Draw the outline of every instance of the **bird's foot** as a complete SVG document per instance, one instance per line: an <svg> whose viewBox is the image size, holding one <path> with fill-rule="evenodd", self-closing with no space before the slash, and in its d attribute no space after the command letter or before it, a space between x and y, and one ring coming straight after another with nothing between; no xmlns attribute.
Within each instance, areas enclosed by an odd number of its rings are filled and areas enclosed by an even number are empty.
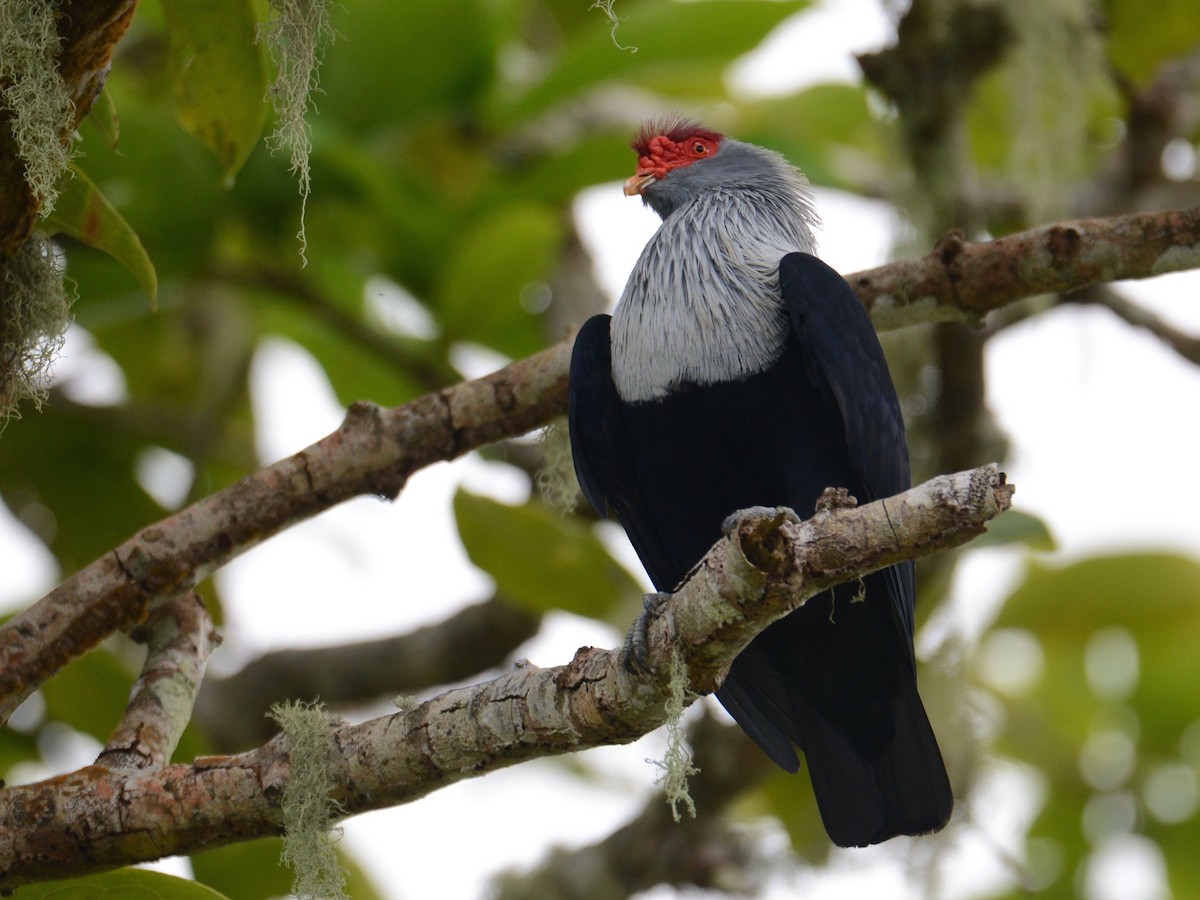
<svg viewBox="0 0 1200 900"><path fill-rule="evenodd" d="M763 522L773 529L786 522L793 524L799 524L801 520L794 510L788 507L781 506L777 507L753 506L735 512L725 518L722 524L722 534L729 535L735 530L739 521L745 519L755 519Z"/></svg>
<svg viewBox="0 0 1200 900"><path fill-rule="evenodd" d="M645 593L643 600L643 609L636 618L623 643L622 653L626 670L635 675L654 671L648 662L648 630L651 622L659 617L671 595L665 592Z"/></svg>
<svg viewBox="0 0 1200 900"><path fill-rule="evenodd" d="M840 487L827 487L816 500L815 507L816 512L828 512L839 509L855 508L858 504L857 498L850 494L848 489Z"/></svg>

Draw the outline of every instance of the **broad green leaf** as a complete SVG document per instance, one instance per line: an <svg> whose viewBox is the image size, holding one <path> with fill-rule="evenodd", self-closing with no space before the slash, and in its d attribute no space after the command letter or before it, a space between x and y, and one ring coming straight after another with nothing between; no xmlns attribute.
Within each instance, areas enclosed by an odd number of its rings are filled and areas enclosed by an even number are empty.
<svg viewBox="0 0 1200 900"><path fill-rule="evenodd" d="M539 613L559 608L598 619L623 614L644 595L636 580L610 554L585 523L563 516L534 500L518 508L459 489L453 501L460 537L472 561L496 580L498 592L508 600Z"/></svg>
<svg viewBox="0 0 1200 900"><path fill-rule="evenodd" d="M267 838L234 844L192 856L191 860L196 880L210 886L237 900L269 900L290 895L293 873L281 863L282 839ZM339 848L338 853L339 861L347 876L346 889L347 895L355 900L378 900L384 896L371 881L356 860Z"/></svg>
<svg viewBox="0 0 1200 900"><path fill-rule="evenodd" d="M47 719L65 723L105 744L125 712L135 675L108 650L98 649L79 658L61 670L42 687Z"/></svg>
<svg viewBox="0 0 1200 900"><path fill-rule="evenodd" d="M281 863L282 838L264 838L242 842L196 854L190 857L195 878L200 882L239 900L269 900L276 897L284 897L290 894L293 877L291 871Z"/></svg>
<svg viewBox="0 0 1200 900"><path fill-rule="evenodd" d="M0 729L0 779L7 780L12 766L18 763L40 759L35 733L18 732L10 727Z"/></svg>
<svg viewBox="0 0 1200 900"><path fill-rule="evenodd" d="M30 885L20 888L20 897L24 900L222 900L227 896L196 882L144 869L128 868L71 880Z"/></svg>
<svg viewBox="0 0 1200 900"><path fill-rule="evenodd" d="M83 170L76 164L72 164L68 175L62 181L59 197L53 212L45 221L48 226L106 253L129 271L148 293L153 307L157 298L157 277L155 269L139 237L117 210L111 205Z"/></svg>
<svg viewBox="0 0 1200 900"><path fill-rule="evenodd" d="M1110 58L1122 74L1144 84L1156 76L1164 63L1193 52L1200 41L1200 12L1194 0L1162 0L1154 5L1152 12L1138 0L1105 0L1104 9Z"/></svg>
<svg viewBox="0 0 1200 900"><path fill-rule="evenodd" d="M138 529L163 517L163 511L138 484L134 476L135 460L146 442L130 432L110 408L66 407L51 403L40 415L27 417L20 428L9 429L0 443L0 493L14 514L29 521L66 572L71 572L119 545Z"/></svg>
<svg viewBox="0 0 1200 900"><path fill-rule="evenodd" d="M535 314L522 304L522 294L548 278L563 238L563 215L552 206L518 201L484 215L462 234L445 265L443 280L436 295L436 311L449 337L478 341L512 357L521 357L539 349L544 340Z"/></svg>
<svg viewBox="0 0 1200 900"><path fill-rule="evenodd" d="M512 197L558 204L567 204L583 189L606 182L615 182L614 195L621 195L619 183L633 173L636 161L629 147L630 135L626 129L611 132L600 132L551 154L533 160L521 170L516 180L504 186Z"/></svg>
<svg viewBox="0 0 1200 900"><path fill-rule="evenodd" d="M253 1L242 0L162 0L169 34L179 116L184 127L206 145L219 161L227 179L235 175L259 140L266 113L265 95L267 86L262 51L257 42Z"/></svg>
<svg viewBox="0 0 1200 900"><path fill-rule="evenodd" d="M1056 543L1053 536L1044 520L1029 513L1011 509L988 524L986 532L971 543L970 548L975 549L991 546L1022 544L1033 550L1050 552L1056 549Z"/></svg>
<svg viewBox="0 0 1200 900"><path fill-rule="evenodd" d="M1200 628L1200 561L1164 553L1127 553L1091 558L1065 566L1033 563L1025 580L1008 599L997 625L1026 627L1043 637L1079 643L1088 637L1083 627L1123 626L1138 634L1152 635L1177 633L1181 627Z"/></svg>
<svg viewBox="0 0 1200 900"><path fill-rule="evenodd" d="M458 122L468 118L479 97L489 87L496 67L496 37L493 22L494 8L505 5L472 0L363 0L352 5L335 23L339 37L329 49L320 77L323 94L338 98L336 103L320 102L320 114L356 131L390 130L426 120L445 118ZM455 139L463 142L471 139L464 128Z"/></svg>
<svg viewBox="0 0 1200 900"><path fill-rule="evenodd" d="M770 30L805 4L752 1L704 0L682 4L668 0L648 0L620 12L623 19L615 37L626 50L615 45L610 23L601 15L570 44L549 74L506 109L504 104L497 109L504 118L527 118L602 82L627 79L655 91L684 92L689 83L696 85L691 96L712 95L725 66L760 43Z"/></svg>
<svg viewBox="0 0 1200 900"><path fill-rule="evenodd" d="M113 96L122 109L120 154L100 143L87 149L86 174L136 231L154 264L160 284L184 272L191 274L201 265L211 265L211 252L215 238L224 231L228 218L220 219L217 214L229 207L229 193L216 188L222 176L216 157L174 122L173 105L169 96L147 98L110 84ZM115 300L125 315L130 313L129 288L108 276L96 284L81 281L80 300L75 309L81 316L84 307L94 302ZM90 280L98 274L94 262L87 274ZM77 277L76 260L71 258L72 277ZM111 269L106 259L102 266Z"/></svg>
<svg viewBox="0 0 1200 900"><path fill-rule="evenodd" d="M120 131L120 124L117 110L110 93L106 88L100 92L93 104L86 121L91 124L108 147L115 149L119 143Z"/></svg>

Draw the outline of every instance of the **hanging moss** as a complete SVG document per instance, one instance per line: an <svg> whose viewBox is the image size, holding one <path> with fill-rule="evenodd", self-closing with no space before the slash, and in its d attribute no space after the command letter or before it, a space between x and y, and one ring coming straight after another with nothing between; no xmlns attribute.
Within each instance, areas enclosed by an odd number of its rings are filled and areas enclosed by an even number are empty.
<svg viewBox="0 0 1200 900"><path fill-rule="evenodd" d="M69 135L73 124L74 106L57 67L60 39L56 29L55 6L42 0L0 0L0 108L6 113L17 152L24 165L26 180L31 190L40 198L43 216L52 210L57 196L56 184L66 171L70 156Z"/></svg>
<svg viewBox="0 0 1200 900"><path fill-rule="evenodd" d="M319 70L324 50L334 37L330 16L330 3L325 0L270 0L271 14L268 23L259 29L258 39L266 44L277 69L277 76L269 92L276 112L276 126L267 143L271 150L283 150L289 154L291 172L297 176L302 200L300 227L298 233L301 259L306 262L306 238L304 218L310 187L310 168L311 138L305 115L319 86Z"/></svg>
<svg viewBox="0 0 1200 900"><path fill-rule="evenodd" d="M677 651L672 654L670 674L670 694L665 707L668 746L663 760L646 760L661 770L656 783L662 787L676 823L681 821L680 804L684 806L693 819L696 815L696 807L688 789L688 779L700 772L692 763L692 754L687 746L682 726L682 718L690 699L685 665L681 655Z"/></svg>
<svg viewBox="0 0 1200 900"><path fill-rule="evenodd" d="M0 432L13 416L17 416L21 401L31 400L38 406L45 398L48 373L64 342L72 299L67 288L63 268L49 239L36 232L25 244L10 257L0 259Z"/></svg>
<svg viewBox="0 0 1200 900"><path fill-rule="evenodd" d="M331 735L336 722L316 703L289 702L273 706L270 715L289 739L290 775L282 800L285 833L282 861L294 871L293 893L302 900L344 900L346 876L338 861L335 846L342 833L336 822L342 811L329 795L334 783L335 761Z"/></svg>
<svg viewBox="0 0 1200 900"><path fill-rule="evenodd" d="M613 43L618 49L632 53L637 53L637 47L624 45L619 40L617 34L623 19L616 14L614 6L615 0L598 0L591 5L590 10L600 10L608 20L611 25L611 38Z"/></svg>
<svg viewBox="0 0 1200 900"><path fill-rule="evenodd" d="M579 497L579 490L575 474L567 422L565 417L558 417L547 424L538 437L538 446L542 456L543 466L536 474L535 483L539 495L548 505L564 514L574 511Z"/></svg>

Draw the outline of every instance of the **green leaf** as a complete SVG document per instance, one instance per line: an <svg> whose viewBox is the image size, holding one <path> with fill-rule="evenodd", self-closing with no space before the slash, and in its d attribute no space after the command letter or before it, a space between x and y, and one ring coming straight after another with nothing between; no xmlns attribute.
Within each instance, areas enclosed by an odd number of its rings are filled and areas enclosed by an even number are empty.
<svg viewBox="0 0 1200 900"><path fill-rule="evenodd" d="M721 70L734 59L756 47L772 28L807 4L768 2L761 0L705 0L680 4L670 0L650 0L619 11L623 19L615 36L624 50L615 45L610 22L598 12L591 27L571 44L548 76L522 96L503 115L524 119L602 82L628 78L651 90L703 95L719 84Z"/></svg>
<svg viewBox="0 0 1200 900"><path fill-rule="evenodd" d="M86 120L94 127L105 144L114 150L118 145L120 134L120 123L115 104L108 89L104 89L96 98Z"/></svg>
<svg viewBox="0 0 1200 900"><path fill-rule="evenodd" d="M71 880L30 885L20 888L20 897L24 900L223 900L226 896L197 882L143 869L128 868Z"/></svg>
<svg viewBox="0 0 1200 900"><path fill-rule="evenodd" d="M59 196L53 213L45 220L47 225L105 253L122 265L149 294L153 309L157 296L157 277L155 269L138 235L79 166L72 163L69 175L63 179Z"/></svg>
<svg viewBox="0 0 1200 900"><path fill-rule="evenodd" d="M1127 553L1086 559L1064 567L1033 563L1025 580L1008 599L997 625L1028 628L1042 636L1081 644L1089 637L1083 626L1094 628L1120 626L1145 635L1177 632L1180 627L1200 627L1200 561L1164 553Z"/></svg>
<svg viewBox="0 0 1200 900"><path fill-rule="evenodd" d="M1045 521L1038 517L1022 511L1011 509L988 524L986 532L971 543L971 548L975 549L983 547L1022 544L1033 550L1050 552L1056 549L1056 542Z"/></svg>
<svg viewBox="0 0 1200 900"><path fill-rule="evenodd" d="M72 662L44 685L42 690L46 705L46 719L65 723L103 743L107 741L126 710L131 687L135 677L114 654L104 649L98 649Z"/></svg>
<svg viewBox="0 0 1200 900"><path fill-rule="evenodd" d="M197 880L239 900L269 900L290 895L293 875L281 862L282 840L278 838L266 838L235 844L191 856L193 871ZM346 889L347 895L355 900L378 900L384 896L368 877L356 860L338 848L339 862L347 874Z"/></svg>
<svg viewBox="0 0 1200 900"><path fill-rule="evenodd" d="M35 734L16 731L10 727L0 729L0 780L8 780L10 768L18 763L39 760L40 758Z"/></svg>
<svg viewBox="0 0 1200 900"><path fill-rule="evenodd" d="M30 522L67 573L75 570L120 544L140 528L162 517L163 511L137 483L134 472L137 455L147 443L126 430L110 408L66 407L51 403L39 416L29 417L20 429L9 429L0 443L0 494L15 514Z"/></svg>
<svg viewBox="0 0 1200 900"><path fill-rule="evenodd" d="M1138 82L1145 83L1154 77L1165 62L1192 52L1200 40L1200 17L1195 0L1163 0L1154 4L1152 15L1141 0L1106 0L1104 6L1110 58L1122 73Z"/></svg>
<svg viewBox="0 0 1200 900"><path fill-rule="evenodd" d="M594 618L623 615L631 605L639 604L644 592L633 576L610 555L588 525L578 520L563 516L534 500L517 508L459 489L453 503L461 539L472 561L496 580L498 593L523 607L540 612L559 608Z"/></svg>
<svg viewBox="0 0 1200 900"><path fill-rule="evenodd" d="M485 215L465 231L451 253L436 298L439 318L450 337L472 339L514 357L524 356L539 349L544 340L536 316L522 306L522 293L535 283L548 278L563 238L562 214L553 206L517 201Z"/></svg>
<svg viewBox="0 0 1200 900"><path fill-rule="evenodd" d="M236 174L259 139L266 113L266 73L261 49L256 42L254 4L247 0L162 0L170 39L172 67L175 75L178 114L184 127L209 148L219 161L227 179Z"/></svg>
<svg viewBox="0 0 1200 900"><path fill-rule="evenodd" d="M490 84L496 69L494 16L498 8L509 6L477 0L375 0L356 3L337 23L338 39L330 48L321 73L321 89L338 102L322 104L321 114L356 131L390 130L423 120L447 117L458 123L469 119L471 111Z"/></svg>
<svg viewBox="0 0 1200 900"><path fill-rule="evenodd" d="M264 838L229 845L190 856L193 872L197 880L239 900L269 900L274 897L283 897L291 894L292 874L281 862L282 838Z"/></svg>

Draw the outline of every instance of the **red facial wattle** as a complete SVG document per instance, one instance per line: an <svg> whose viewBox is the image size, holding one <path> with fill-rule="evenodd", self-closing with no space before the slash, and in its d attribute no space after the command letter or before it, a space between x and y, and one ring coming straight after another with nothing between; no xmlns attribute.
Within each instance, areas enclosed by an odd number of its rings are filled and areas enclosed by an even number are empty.
<svg viewBox="0 0 1200 900"><path fill-rule="evenodd" d="M624 193L629 196L639 195L653 183L666 177L671 171L688 166L716 152L723 136L714 132L693 127L678 126L665 133L653 135L641 134L633 143L633 149L639 154L636 174L625 182Z"/></svg>

